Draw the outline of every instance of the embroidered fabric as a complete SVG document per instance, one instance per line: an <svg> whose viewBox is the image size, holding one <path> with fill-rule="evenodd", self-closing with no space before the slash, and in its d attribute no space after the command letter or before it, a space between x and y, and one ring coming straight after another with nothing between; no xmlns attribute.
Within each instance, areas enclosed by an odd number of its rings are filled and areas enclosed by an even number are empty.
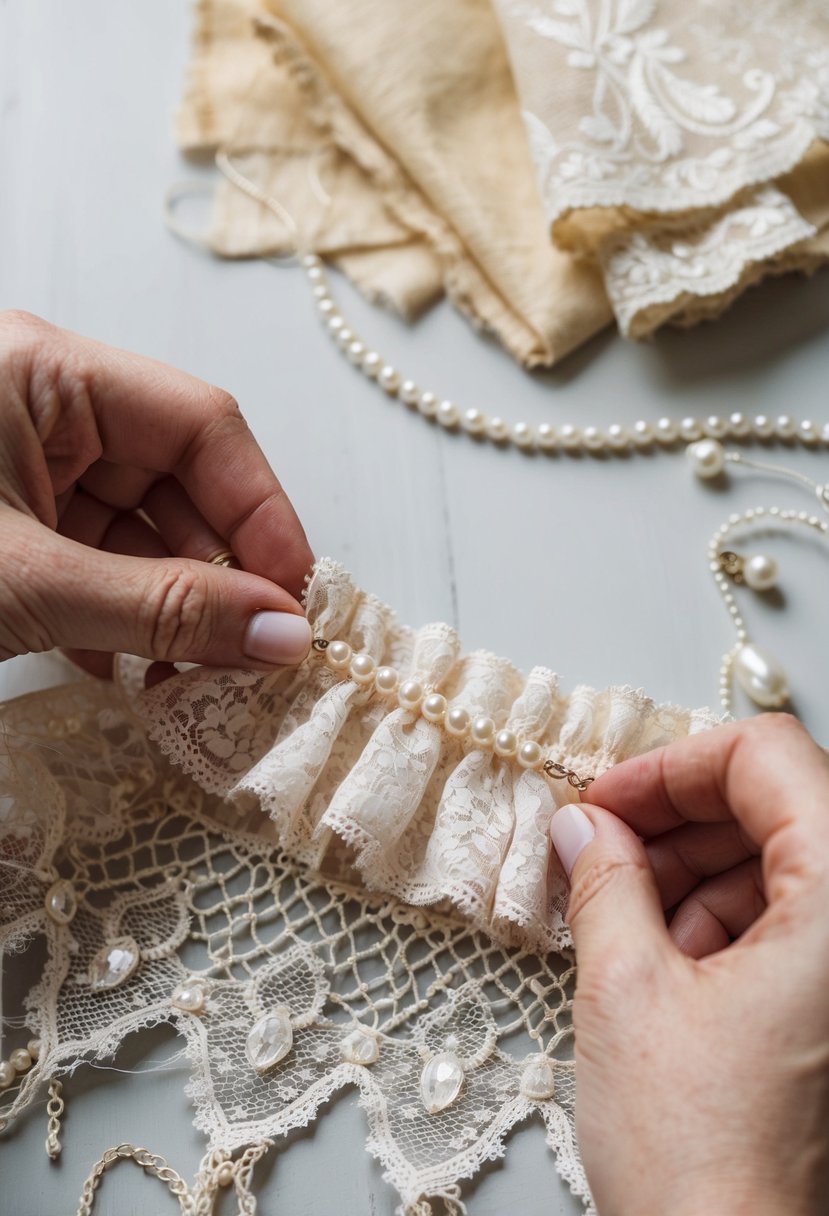
<svg viewBox="0 0 829 1216"><path fill-rule="evenodd" d="M640 338L666 322L688 325L718 314L747 287L767 274L815 269L829 258L829 14L822 0L694 0L459 0L449 7L440 0L356 0L346 8L317 0L199 0L193 62L177 129L184 148L224 148L260 191L280 200L295 218L300 244L338 263L368 295L411 317L445 291L473 322L492 331L527 367L555 362L615 317L623 333ZM286 250L285 224L265 206L227 181L219 189L210 245L231 257Z"/></svg>
<svg viewBox="0 0 829 1216"><path fill-rule="evenodd" d="M544 205L556 241L577 253L598 257L621 330L638 337L670 318L688 322L716 309L770 268L783 250L790 250L787 268L810 268L813 249L797 249L823 227L818 215L800 215L790 196L773 182L801 163L811 146L824 161L824 186L829 177L829 155L816 141L829 141L829 13L821 0L766 0L748 7L735 0L701 0L690 9L678 0L495 0L504 27Z"/></svg>
<svg viewBox="0 0 829 1216"><path fill-rule="evenodd" d="M403 1216L427 1216L438 1199L450 1211L463 1212L459 1184L504 1152L508 1130L530 1117L543 1119L561 1178L593 1210L574 1135L571 1002L574 971L563 921L564 884L547 842L548 817L567 791L538 773L449 739L434 724L381 702L313 656L297 669L273 675L193 669L145 693L137 660L122 662L122 687L89 681L7 703L0 749L0 948L7 956L42 938L48 955L40 980L25 997L27 1033L41 1040L38 1058L0 1109L7 1123L38 1100L45 1080L72 1072L81 1061L109 1059L129 1033L167 1021L183 1035L192 1072L188 1090L208 1149L188 1210L210 1216L222 1181L234 1181L240 1212L254 1213L250 1162L291 1130L315 1120L321 1105L342 1088L358 1088L368 1127L367 1144L400 1194ZM342 638L515 727L595 770L714 722L712 714L659 706L631 689L559 691L553 673L538 667L525 679L510 664L485 653L461 657L455 632L441 624L414 630L396 624L388 607L356 588L342 566L321 561L307 591L307 612L317 635ZM57 914L53 896L56 881L64 883Z"/></svg>

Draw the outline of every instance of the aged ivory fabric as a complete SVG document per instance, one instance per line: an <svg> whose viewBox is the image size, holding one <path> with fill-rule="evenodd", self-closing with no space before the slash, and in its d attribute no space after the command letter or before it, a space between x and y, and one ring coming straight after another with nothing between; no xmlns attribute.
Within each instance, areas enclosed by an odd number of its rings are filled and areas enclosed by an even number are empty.
<svg viewBox="0 0 829 1216"><path fill-rule="evenodd" d="M555 238L563 247L597 258L621 330L640 336L670 317L685 322L717 311L746 285L769 271L814 267L829 254L829 11L824 0L616 0L494 0L503 21L544 204Z"/></svg>
<svg viewBox="0 0 829 1216"><path fill-rule="evenodd" d="M222 1183L233 1182L240 1214L254 1213L251 1165L345 1086L358 1088L367 1123L367 1149L381 1161L407 1216L464 1211L459 1184L504 1152L508 1130L530 1117L543 1119L562 1179L592 1208L573 1132L574 1082L570 1009L574 974L563 920L564 880L548 845L547 826L555 805L575 794L570 786L449 737L440 727L367 691L315 653L297 669L272 675L194 669L144 694L141 662L124 660L121 688L88 680L4 705L0 758L0 949L8 956L42 937L48 957L40 981L28 994L22 1039L39 1038L38 1060L0 1100L4 1125L41 1102L45 1081L71 1073L81 1060L110 1058L127 1034L165 1021L175 1025L185 1040L196 1124L206 1136L207 1153L197 1179L178 1194L187 1216L210 1216ZM317 636L343 641L443 689L451 700L490 714L590 772L713 723L711 714L658 706L631 689L560 691L550 670L536 667L526 678L490 653L461 656L455 633L445 625L403 628L381 602L357 590L341 566L322 561L308 589L307 610Z"/></svg>
<svg viewBox="0 0 829 1216"><path fill-rule="evenodd" d="M357 0L342 6L322 0L199 0L192 68L177 130L185 150L226 149L242 173L293 216L296 234L275 211L228 182L220 186L210 243L230 257L287 250L298 235L301 246L335 259L366 292L412 317L444 290L474 322L496 333L513 355L528 366L555 362L615 317L623 333L642 337L666 321L685 325L716 314L749 285L770 273L816 269L829 255L829 13L822 0L566 0L420 0Z"/></svg>

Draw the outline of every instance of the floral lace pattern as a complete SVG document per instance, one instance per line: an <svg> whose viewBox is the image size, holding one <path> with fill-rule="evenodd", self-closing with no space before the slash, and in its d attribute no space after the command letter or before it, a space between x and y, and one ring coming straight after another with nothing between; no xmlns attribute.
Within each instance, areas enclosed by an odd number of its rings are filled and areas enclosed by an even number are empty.
<svg viewBox="0 0 829 1216"><path fill-rule="evenodd" d="M357 1088L368 1125L367 1145L400 1195L402 1216L428 1216L439 1199L447 1212L464 1212L459 1185L504 1151L507 1132L528 1117L543 1119L561 1178L593 1209L575 1138L571 1008L574 967L562 916L566 887L548 842L549 818L566 793L537 772L451 739L432 723L375 699L313 655L298 668L271 675L194 669L142 693L139 661L121 661L122 687L89 681L7 703L0 749L0 954L9 955L42 938L47 958L40 979L25 996L25 1035L39 1038L38 1058L2 1098L0 1128L40 1099L45 1081L69 1074L83 1061L110 1059L128 1034L166 1021L177 1026L192 1070L188 1090L207 1148L187 1212L211 1216L220 1187L232 1179L243 1216L254 1213L251 1164L344 1088ZM660 707L631 689L560 691L555 674L539 666L527 677L486 652L462 656L456 634L445 625L403 628L380 601L357 590L343 567L323 560L307 588L307 613L318 636L338 637L511 726L595 770L714 722L712 715ZM57 916L49 896L60 879L64 896Z"/></svg>
<svg viewBox="0 0 829 1216"><path fill-rule="evenodd" d="M477 926L499 938L550 950L571 945L563 917L567 884L555 858L550 859L546 826L558 805L577 796L572 788L452 738L439 726L394 704L368 697L360 685L331 671L317 654L299 668L272 675L194 669L134 699L151 737L206 790L228 799L227 823L241 822L254 805L267 814L275 841L306 865L320 866L330 851L349 846L364 885L420 907L449 900ZM462 656L458 636L445 624L426 625L417 631L397 624L389 607L357 589L341 566L327 559L319 562L307 593L307 612L316 636L340 640L446 696L449 706L460 705L544 746L570 768L594 775L625 758L713 724L717 719L708 712L658 706L641 692L626 687L598 691L582 686L568 696L560 691L556 674L540 666L525 678L508 662L484 651Z"/></svg>
<svg viewBox="0 0 829 1216"><path fill-rule="evenodd" d="M690 9L678 0L497 0L510 52L544 205L556 236L572 246L598 238L574 213L582 209L629 208L642 213L637 232L625 233L628 223L617 224L598 251L608 291L624 333L648 332L667 314L682 317L688 296L708 296L735 288L750 264L758 264L815 232L786 197L769 184L799 163L815 140L829 140L829 11L821 0L762 0L747 7L736 0L700 0ZM727 211L734 204L737 211L760 208L777 233L773 242ZM673 240L693 246L693 275L681 255L672 258L667 248ZM690 230L683 233L677 218L688 213ZM751 187L763 188L755 199L740 197ZM654 315L653 304L673 304Z"/></svg>

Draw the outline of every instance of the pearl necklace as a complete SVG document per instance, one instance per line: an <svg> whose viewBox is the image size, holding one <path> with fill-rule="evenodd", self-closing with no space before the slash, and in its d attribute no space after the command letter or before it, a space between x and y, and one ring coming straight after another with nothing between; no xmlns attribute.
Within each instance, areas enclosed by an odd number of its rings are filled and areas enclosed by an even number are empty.
<svg viewBox="0 0 829 1216"><path fill-rule="evenodd" d="M704 419L689 417L678 423L664 416L654 424L639 420L629 429L615 423L603 431L592 424L582 428L569 424L556 428L546 422L534 427L523 421L511 422L499 416L491 416L474 407L465 409L408 379L357 336L345 319L334 298L320 257L308 254L302 258L320 316L331 338L352 364L393 399L397 398L416 412L449 430L459 430L474 438L487 440L500 446L512 445L526 452L537 451L552 454L560 451L625 454L631 450L650 450L655 444L668 449L681 442L691 446L703 440L744 439L750 437L796 441L806 446L829 445L829 422L820 426L808 419L799 422L786 413L773 419L761 414L751 417L736 411L727 417L712 414ZM713 476L722 471L722 456L712 444L696 449L690 448L691 460L700 476Z"/></svg>
<svg viewBox="0 0 829 1216"><path fill-rule="evenodd" d="M788 477L811 489L825 513L829 511L829 485L820 485L791 470L749 459L737 451L726 451L721 441L754 439L797 442L809 448L829 445L829 426L783 414L774 419L735 412L727 416L687 417L678 423L664 416L654 424L638 419L630 429L615 423L604 431L592 424L581 428L568 424L556 428L546 422L534 427L523 421L511 422L499 416L490 416L475 407L464 409L407 378L362 341L346 321L331 292L330 282L319 256L311 254L301 257L320 316L329 335L352 364L392 399L396 399L443 428L503 447L511 445L525 452L626 454L632 450L669 449L683 443L694 474L705 480L720 476L728 465L740 465ZM808 527L825 537L829 530L828 521L803 511L759 507L733 516L714 533L708 548L709 567L736 631L736 644L722 656L718 689L723 710L732 712L731 688L734 679L760 708L781 708L789 699L788 679L779 661L751 641L731 587L731 580L763 593L776 584L777 564L771 557L760 553L744 557L725 547L726 539L736 530L772 519L779 524ZM547 766L563 767L534 753L538 744L505 740L509 752L500 751L496 740L510 731L496 733L488 718L484 725L491 733L474 741L483 746L494 745L497 754L512 756L526 746L530 767L542 767L549 775L568 778L578 789L585 788L581 778L567 770L548 772ZM429 720L444 722L450 733L464 735L470 727L466 710L448 711L439 693L432 693L424 702L422 689L414 707L430 718L427 703L434 702L438 717ZM465 715L463 731L454 732L449 720L454 713ZM393 673L384 667L377 674L377 690L382 692L381 673ZM344 668L369 656L356 656L352 664L350 649ZM335 654L344 642L331 642ZM406 705L402 686L399 704Z"/></svg>

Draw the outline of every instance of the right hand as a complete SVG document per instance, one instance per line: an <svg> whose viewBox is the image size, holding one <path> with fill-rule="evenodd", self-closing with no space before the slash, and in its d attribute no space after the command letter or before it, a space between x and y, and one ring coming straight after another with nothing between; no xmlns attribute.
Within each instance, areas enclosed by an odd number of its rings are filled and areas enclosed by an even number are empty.
<svg viewBox="0 0 829 1216"><path fill-rule="evenodd" d="M586 1171L601 1216L815 1216L829 1212L829 760L800 724L786 715L769 715L706 732L620 764L590 786L590 803L560 809L552 819L552 839L571 878L569 916L579 960L574 1012L577 1075L576 1123Z"/></svg>

